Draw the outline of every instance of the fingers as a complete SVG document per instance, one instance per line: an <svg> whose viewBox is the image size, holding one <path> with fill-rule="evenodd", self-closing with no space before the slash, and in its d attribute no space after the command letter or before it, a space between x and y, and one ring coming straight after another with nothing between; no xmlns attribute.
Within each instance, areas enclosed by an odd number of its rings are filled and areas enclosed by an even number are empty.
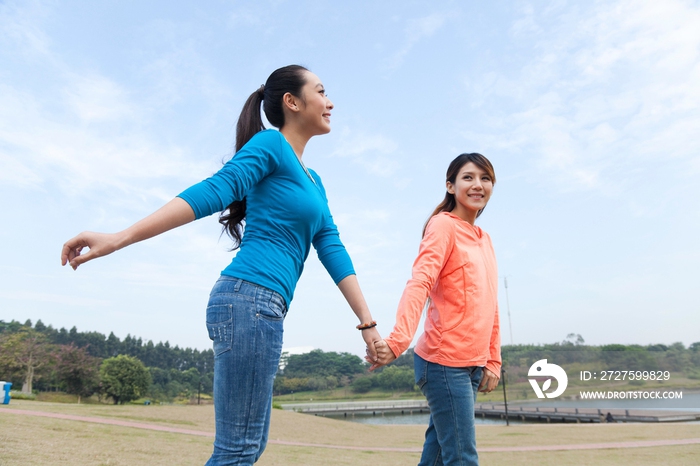
<svg viewBox="0 0 700 466"><path fill-rule="evenodd" d="M375 343L381 340L381 337L379 333L376 329L376 327L364 330L362 330L362 336L366 344L367 348L367 355L371 360L368 362L375 363L377 360L377 352L375 348Z"/></svg>
<svg viewBox="0 0 700 466"><path fill-rule="evenodd" d="M66 242L63 246L61 254L61 265L64 266L68 263L75 270L77 266L86 260L83 256L81 259L81 252L85 247L89 247L89 245L83 238L83 233Z"/></svg>
<svg viewBox="0 0 700 466"><path fill-rule="evenodd" d="M365 360L371 364L375 364L379 362L379 356L375 346L375 342L370 343L366 348L366 353Z"/></svg>
<svg viewBox="0 0 700 466"><path fill-rule="evenodd" d="M75 270L79 267L78 266L86 262L99 256L98 250L94 247L91 247L87 244L83 244L71 249L70 250L67 257L67 260L70 266ZM82 254L82 250L86 247L91 248L84 254Z"/></svg>
<svg viewBox="0 0 700 466"><path fill-rule="evenodd" d="M117 235L113 234L106 234L91 232L84 232L79 235L66 242L63 247L61 255L61 261L62 265L68 264L75 270L79 265L96 258L109 254L119 248ZM85 254L81 254L84 248L90 248Z"/></svg>
<svg viewBox="0 0 700 466"><path fill-rule="evenodd" d="M375 341L374 344L375 350L379 353L380 351L384 352L387 350L388 346L386 342L382 339L382 340Z"/></svg>
<svg viewBox="0 0 700 466"><path fill-rule="evenodd" d="M383 340L373 341L372 347L368 346L366 351L367 353L365 360L371 364L369 370L372 371L395 360L397 358L387 343ZM371 356L371 349L374 349L374 357Z"/></svg>
<svg viewBox="0 0 700 466"><path fill-rule="evenodd" d="M498 386L499 379L496 375L487 369L484 369L482 378L478 388L478 391L482 393L488 393L494 390Z"/></svg>
<svg viewBox="0 0 700 466"><path fill-rule="evenodd" d="M378 359L375 352L375 356L371 356L370 353L370 348L368 347L367 346L365 359L370 365L369 371L373 371L378 368L385 364L384 363L378 360Z"/></svg>
<svg viewBox="0 0 700 466"><path fill-rule="evenodd" d="M81 254L81 248L75 250L73 255L69 261L70 266L75 270L77 270L78 266L96 257L95 250L91 249L87 252L85 254Z"/></svg>
<svg viewBox="0 0 700 466"><path fill-rule="evenodd" d="M391 362L396 359L396 357L391 349L385 341L381 340L382 341L375 342L375 347L377 354L377 360L383 364L387 364Z"/></svg>
<svg viewBox="0 0 700 466"><path fill-rule="evenodd" d="M382 366L384 364L379 363L375 363L370 366L369 371L373 371L378 368Z"/></svg>

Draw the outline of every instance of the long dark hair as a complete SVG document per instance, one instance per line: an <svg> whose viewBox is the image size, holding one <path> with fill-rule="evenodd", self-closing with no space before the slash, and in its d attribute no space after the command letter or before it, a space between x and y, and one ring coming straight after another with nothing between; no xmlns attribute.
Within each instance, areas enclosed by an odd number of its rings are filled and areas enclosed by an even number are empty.
<svg viewBox="0 0 700 466"><path fill-rule="evenodd" d="M250 95L244 105L236 125L236 142L235 151L237 152L258 132L266 129L263 123L260 109L262 104L267 120L274 126L281 129L285 123L282 98L287 92L303 100L301 89L306 83L305 72L309 71L305 67L297 65L290 65L275 70L268 78L264 85ZM242 200L233 202L219 215L219 223L223 225L222 230L230 236L233 241L232 251L237 249L241 244L246 213L246 198Z"/></svg>
<svg viewBox="0 0 700 466"><path fill-rule="evenodd" d="M494 185L496 182L495 171L490 161L485 157L478 153L463 153L456 157L450 164L446 173L446 182L455 183L457 177L463 166L470 162L474 163L478 167L486 173L491 179ZM441 212L451 212L456 206L456 200L454 195L446 191L444 199L434 210L426 222L423 229L423 236L431 218ZM477 212L477 218L480 216L484 209L483 208Z"/></svg>

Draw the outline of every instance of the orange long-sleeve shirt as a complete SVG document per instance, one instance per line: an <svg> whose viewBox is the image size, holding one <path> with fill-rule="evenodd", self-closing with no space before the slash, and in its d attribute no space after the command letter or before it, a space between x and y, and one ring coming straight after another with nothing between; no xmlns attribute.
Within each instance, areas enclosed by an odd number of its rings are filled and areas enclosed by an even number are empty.
<svg viewBox="0 0 700 466"><path fill-rule="evenodd" d="M497 294L498 280L496 258L489 235L478 227L472 225L449 212L441 212L430 219L412 270L412 278L408 281L398 307L396 324L391 334L385 340L395 355L400 355L408 348L416 332L426 300L430 298L424 329L415 348L415 353L430 362L452 367L484 366L496 375L500 376L501 359L500 352L500 333Z"/></svg>

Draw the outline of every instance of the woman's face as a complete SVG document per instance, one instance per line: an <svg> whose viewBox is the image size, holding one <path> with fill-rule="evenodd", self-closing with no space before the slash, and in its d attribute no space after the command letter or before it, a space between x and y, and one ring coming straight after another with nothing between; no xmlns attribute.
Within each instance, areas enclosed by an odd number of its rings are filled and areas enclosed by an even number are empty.
<svg viewBox="0 0 700 466"><path fill-rule="evenodd" d="M313 135L319 135L328 133L331 129L330 124L331 111L334 107L332 102L326 97L325 89L319 78L314 73L307 71L305 76L306 82L302 89L302 94L303 100L300 106L300 110L298 115L302 120L303 127Z"/></svg>
<svg viewBox="0 0 700 466"><path fill-rule="evenodd" d="M454 183L447 182L447 191L455 196L456 206L451 213L453 213L469 223L473 224L479 211L485 207L489 200L493 190L493 182L491 178L487 173L472 162L469 162L461 167Z"/></svg>

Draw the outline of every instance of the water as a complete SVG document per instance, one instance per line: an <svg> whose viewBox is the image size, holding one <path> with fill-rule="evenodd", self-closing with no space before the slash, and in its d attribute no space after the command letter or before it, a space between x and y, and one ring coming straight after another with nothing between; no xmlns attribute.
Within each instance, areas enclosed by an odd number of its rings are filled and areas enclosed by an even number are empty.
<svg viewBox="0 0 700 466"><path fill-rule="evenodd" d="M627 409L648 409L670 411L695 411L700 412L700 393L684 393L682 400L626 400L622 401L612 400L597 400L593 401L573 400L553 400L509 403L509 407L515 410L520 406L535 407L570 407L604 409L608 408ZM361 414L346 417L342 416L326 416L331 418L366 424L385 425L428 425L429 419L429 414L423 413L421 414L387 414L383 415ZM505 419L498 419L475 417L475 423L479 425L506 425ZM513 425L518 424L538 424L538 422L528 422L510 419L509 423ZM700 424L700 421L690 421L683 424Z"/></svg>
<svg viewBox="0 0 700 466"><path fill-rule="evenodd" d="M422 414L386 414L382 416L381 414L374 416L370 414L355 414L355 417L350 416L346 417L342 416L325 416L334 419L343 420L365 424L384 425L423 425L427 426L429 421L429 414L426 413ZM476 417L475 424L501 425L506 425L505 420ZM510 419L510 424L527 424L524 422Z"/></svg>

